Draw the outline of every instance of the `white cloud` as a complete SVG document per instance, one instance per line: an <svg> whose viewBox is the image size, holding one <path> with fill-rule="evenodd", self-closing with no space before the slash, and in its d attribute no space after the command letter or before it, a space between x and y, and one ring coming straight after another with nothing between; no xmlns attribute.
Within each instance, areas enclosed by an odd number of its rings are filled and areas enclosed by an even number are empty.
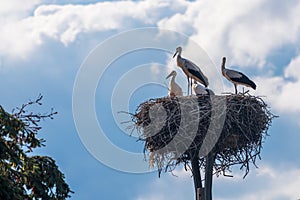
<svg viewBox="0 0 300 200"><path fill-rule="evenodd" d="M8 1L1 1L0 4L0 23L7 22L7 20L15 19L19 19L23 17L28 15L31 10L37 5L40 3L40 0L36 0L26 1L25 2L21 0L12 0Z"/></svg>
<svg viewBox="0 0 300 200"><path fill-rule="evenodd" d="M271 102L271 106L281 113L288 114L299 114L300 110L300 94L298 90L300 87L300 54L298 57L294 58L287 67L286 67L282 76L278 76L266 77L262 76L255 79L255 81L258 85L256 94L266 96L267 101Z"/></svg>
<svg viewBox="0 0 300 200"><path fill-rule="evenodd" d="M174 14L172 17L163 19L157 24L161 27L183 32L191 35L194 40L204 47L213 59L218 61L222 56L226 56L230 57L233 63L241 66L256 65L261 67L265 64L267 56L275 49L280 47L284 44L290 44L294 42L299 42L299 23L300 1L288 1L290 2L264 0L244 1L224 0L214 1L198 1L190 3L185 12L180 14Z"/></svg>
<svg viewBox="0 0 300 200"><path fill-rule="evenodd" d="M290 4L288 8L284 10L287 14L278 13L273 9L271 5L274 2L266 1L252 10L241 20L236 23L229 32L228 48L232 51L233 57L240 65L251 63L251 64L255 64L255 62L262 67L265 63L266 57L271 54L273 50L280 47L285 44L291 44L300 41L298 40L299 32L299 21L294 21L299 17L300 5L298 1L293 4ZM280 2L278 5L284 8L284 3Z"/></svg>
<svg viewBox="0 0 300 200"><path fill-rule="evenodd" d="M147 183L142 187L144 188L139 188L140 192L142 193L135 198L133 199L140 200L157 200L174 199L178 200L183 199L181 200L188 199L193 199L194 197L194 192L191 174L183 169L178 169L174 170L174 176L170 174L162 174L161 178L157 178L156 176L153 182Z"/></svg>
<svg viewBox="0 0 300 200"><path fill-rule="evenodd" d="M263 200L286 199L299 199L300 197L299 187L300 183L300 168L283 167L278 169L265 165L257 169L253 169L247 177L243 179L243 173L234 174L233 178L224 177L222 176L218 178L214 177L213 192L214 199L219 200L226 200L233 199L248 200L265 199ZM168 199L177 199L175 200L193 199L194 197L193 180L190 173L186 172L183 169L175 170L175 174L179 177L174 177L171 175L164 176L144 186L144 190L140 189L141 193L135 200Z"/></svg>
<svg viewBox="0 0 300 200"><path fill-rule="evenodd" d="M229 56L232 63L242 66L255 65L262 66L266 63L266 58L274 49L279 48L283 45L299 41L299 31L300 23L298 19L300 14L300 1L278 1L264 0L242 1L237 2L233 0L208 0L191 2L183 0L153 2L149 0L143 1L124 1L102 2L85 5L38 5L38 0L24 4L17 0L14 0L7 4L1 3L0 15L11 16L2 22L2 30L0 34L0 53L26 57L26 53L30 52L37 46L43 43L46 37L62 42L65 46L75 41L79 34L110 31L116 31L145 26L156 26L170 29L187 34L205 48L210 56L217 62L223 56Z"/></svg>
<svg viewBox="0 0 300 200"><path fill-rule="evenodd" d="M300 168L291 168L286 166L285 168L278 169L268 166L262 166L258 169L253 171L244 179L240 176L235 175L235 178L224 178L216 179L215 183L217 186L215 195L217 200L227 200L232 199L251 200L262 199L266 200L283 199L299 199L300 197L299 187L300 181ZM226 187L227 193L225 190L222 195L217 195L217 188L221 189L222 187Z"/></svg>
<svg viewBox="0 0 300 200"><path fill-rule="evenodd" d="M161 70L162 66L156 63L153 63L150 67L151 75L155 77L157 77L161 72Z"/></svg>
<svg viewBox="0 0 300 200"><path fill-rule="evenodd" d="M0 21L1 25L0 38L0 54L18 54L22 57L22 52L33 49L31 40L28 40L28 34L22 30L24 29L23 25L19 26L23 18L28 16L34 7L37 6L40 1L38 0L26 1L26 2L19 0L13 0L9 1L0 1Z"/></svg>
<svg viewBox="0 0 300 200"><path fill-rule="evenodd" d="M299 56L292 60L286 69L284 74L286 78L293 78L297 81L300 81L300 54Z"/></svg>
<svg viewBox="0 0 300 200"><path fill-rule="evenodd" d="M32 16L29 11L26 17L19 19L12 19L4 22L0 36L0 41L2 44L0 47L0 54L15 55L25 57L27 53L32 51L35 47L43 43L46 38L57 40L67 45L75 40L79 34L84 33L102 32L114 30L121 30L143 26L154 26L158 20L166 16L179 12L184 9L186 3L182 0L178 0L176 4L171 1L154 2L150 1L140 1L136 2L130 1L104 2L86 5L40 5L35 10L33 6L27 8L31 8Z"/></svg>

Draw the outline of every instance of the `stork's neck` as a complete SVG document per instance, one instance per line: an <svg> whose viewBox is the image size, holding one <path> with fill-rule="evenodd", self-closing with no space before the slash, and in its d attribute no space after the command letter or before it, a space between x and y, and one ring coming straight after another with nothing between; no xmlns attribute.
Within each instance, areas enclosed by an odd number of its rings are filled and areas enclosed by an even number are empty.
<svg viewBox="0 0 300 200"><path fill-rule="evenodd" d="M180 52L177 56L177 64L178 66L182 66L182 64L184 61L185 60L181 57L181 53Z"/></svg>
<svg viewBox="0 0 300 200"><path fill-rule="evenodd" d="M178 56L182 57L181 56L181 50L178 51Z"/></svg>
<svg viewBox="0 0 300 200"><path fill-rule="evenodd" d="M175 76L177 75L173 75L171 79L171 82L175 82Z"/></svg>
<svg viewBox="0 0 300 200"><path fill-rule="evenodd" d="M222 72L226 69L225 66L225 61L223 59L221 67L222 71Z"/></svg>
<svg viewBox="0 0 300 200"><path fill-rule="evenodd" d="M180 59L182 59L181 55L181 51L178 51L177 54L177 60Z"/></svg>

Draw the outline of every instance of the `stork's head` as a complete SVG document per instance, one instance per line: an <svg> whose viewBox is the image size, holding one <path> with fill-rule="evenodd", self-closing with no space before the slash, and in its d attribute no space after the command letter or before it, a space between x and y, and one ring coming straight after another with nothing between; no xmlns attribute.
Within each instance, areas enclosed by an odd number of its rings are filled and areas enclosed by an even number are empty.
<svg viewBox="0 0 300 200"><path fill-rule="evenodd" d="M224 69L225 68L226 58L227 57L223 57L222 59L222 63L221 68Z"/></svg>
<svg viewBox="0 0 300 200"><path fill-rule="evenodd" d="M174 53L173 58L175 57L178 52L178 55L181 55L182 50L182 46L181 48L180 46L176 48L176 52Z"/></svg>
<svg viewBox="0 0 300 200"><path fill-rule="evenodd" d="M225 65L226 59L226 57L223 57L222 60L222 61Z"/></svg>
<svg viewBox="0 0 300 200"><path fill-rule="evenodd" d="M175 70L174 70L165 78L167 79L171 77L172 76L176 76L177 74Z"/></svg>

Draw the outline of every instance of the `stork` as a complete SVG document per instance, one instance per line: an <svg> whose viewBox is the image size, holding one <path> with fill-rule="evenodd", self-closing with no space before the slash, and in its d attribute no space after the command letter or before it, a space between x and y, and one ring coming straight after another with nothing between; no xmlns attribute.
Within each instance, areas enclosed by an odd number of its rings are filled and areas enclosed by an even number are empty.
<svg viewBox="0 0 300 200"><path fill-rule="evenodd" d="M175 54L173 55L173 59L177 54L177 66L181 68L186 75L188 80L188 94L189 92L189 85L191 82L191 88L192 86L192 80L190 83L190 79L193 79L207 87L209 83L207 78L202 72L199 67L189 60L181 57L182 47L177 47L176 50Z"/></svg>
<svg viewBox="0 0 300 200"><path fill-rule="evenodd" d="M183 96L183 93L181 87L175 82L175 78L177 74L176 71L173 70L166 78L167 79L171 77L172 76L169 86L170 88L168 95L171 97L178 96Z"/></svg>
<svg viewBox="0 0 300 200"><path fill-rule="evenodd" d="M193 86L192 87L195 94L195 95L199 96L197 95L215 95L215 93L210 89L206 88L199 84L194 80Z"/></svg>
<svg viewBox="0 0 300 200"><path fill-rule="evenodd" d="M237 85L244 85L244 86L253 88L255 91L256 87L256 84L247 77L247 76L240 72L234 70L228 69L225 68L226 57L223 57L222 62L221 68L222 70L222 75L227 79L234 84L235 90L235 94L237 94Z"/></svg>

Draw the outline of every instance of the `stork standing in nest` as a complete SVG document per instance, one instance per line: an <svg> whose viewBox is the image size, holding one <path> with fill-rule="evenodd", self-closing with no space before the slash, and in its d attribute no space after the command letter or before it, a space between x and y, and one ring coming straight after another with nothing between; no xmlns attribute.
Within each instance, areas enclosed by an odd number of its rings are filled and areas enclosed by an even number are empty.
<svg viewBox="0 0 300 200"><path fill-rule="evenodd" d="M221 68L222 70L222 75L228 80L234 84L235 90L235 94L237 94L237 85L244 85L244 86L253 88L255 91L256 87L256 84L247 77L247 76L240 72L234 70L228 69L225 68L226 58L227 57L223 57L222 62Z"/></svg>
<svg viewBox="0 0 300 200"><path fill-rule="evenodd" d="M215 95L215 93L210 89L206 88L200 84L199 84L194 80L193 86L192 87L195 94L195 95L199 96L197 95Z"/></svg>
<svg viewBox="0 0 300 200"><path fill-rule="evenodd" d="M183 96L183 93L181 87L175 82L175 78L177 74L176 71L173 70L166 78L167 79L171 77L172 77L169 85L169 94L167 94L171 97L178 96Z"/></svg>
<svg viewBox="0 0 300 200"><path fill-rule="evenodd" d="M181 68L183 70L187 77L188 81L188 95L189 93L189 89L191 83L191 89L192 87L192 80L190 83L190 79L193 79L207 87L209 83L207 78L202 72L198 66L189 60L181 57L182 47L177 47L176 50L175 54L173 55L173 59L177 54L177 66ZM192 91L191 92L192 94Z"/></svg>

